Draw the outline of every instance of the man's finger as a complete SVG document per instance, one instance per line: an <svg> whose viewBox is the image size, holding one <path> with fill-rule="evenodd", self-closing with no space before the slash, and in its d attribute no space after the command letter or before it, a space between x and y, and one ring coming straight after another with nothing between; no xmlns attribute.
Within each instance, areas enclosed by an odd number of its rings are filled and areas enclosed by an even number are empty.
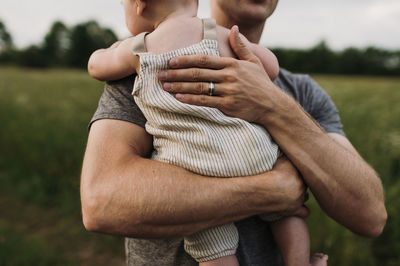
<svg viewBox="0 0 400 266"><path fill-rule="evenodd" d="M172 68L189 68L193 67L213 69L222 69L228 65L232 60L232 58L221 57L205 55L184 55L186 56L181 56L173 58L169 61L169 66Z"/></svg>
<svg viewBox="0 0 400 266"><path fill-rule="evenodd" d="M176 94L176 99L184 103L185 103L193 105L211 107L215 108L219 108L221 105L222 97L214 96L203 95L183 94Z"/></svg>
<svg viewBox="0 0 400 266"><path fill-rule="evenodd" d="M304 205L296 211L293 215L296 216L303 218L305 218L309 216L310 214L310 210Z"/></svg>
<svg viewBox="0 0 400 266"><path fill-rule="evenodd" d="M250 48L242 38L240 35L238 26L234 25L231 29L229 37L229 40L231 47L239 59L254 62L258 62L257 57L251 52ZM247 43L249 44L248 40Z"/></svg>
<svg viewBox="0 0 400 266"><path fill-rule="evenodd" d="M222 76L218 75L218 71L210 69L194 68L187 68L185 69L181 69L163 70L158 73L158 77L160 81L168 81L172 82L176 81L183 82L187 81L190 82L215 82L213 83L221 82L223 78Z"/></svg>
<svg viewBox="0 0 400 266"><path fill-rule="evenodd" d="M209 95L210 91L210 82L176 82L172 83L166 82L163 85L163 89L168 92L176 94L192 94L201 95L199 94ZM213 95L220 95L220 93L221 89L219 84L214 84Z"/></svg>

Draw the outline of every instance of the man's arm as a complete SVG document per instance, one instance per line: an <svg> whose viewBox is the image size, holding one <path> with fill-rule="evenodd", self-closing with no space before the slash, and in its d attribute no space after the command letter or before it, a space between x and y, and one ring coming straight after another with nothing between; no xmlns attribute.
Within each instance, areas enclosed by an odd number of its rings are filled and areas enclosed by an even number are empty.
<svg viewBox="0 0 400 266"><path fill-rule="evenodd" d="M289 97L285 95L279 105L282 105L283 109L277 110L277 114L270 114L263 119L261 123L266 126L283 151L298 169L324 211L335 220L355 232L366 236L375 237L381 233L385 224L387 217L384 201L382 185L374 170L361 158L349 141L345 137L335 133L325 133L305 112L302 108Z"/></svg>
<svg viewBox="0 0 400 266"><path fill-rule="evenodd" d="M237 117L263 125L273 137L280 147L297 168L312 191L321 206L329 216L353 231L371 237L379 235L383 230L387 217L384 201L383 190L380 180L372 169L358 154L347 139L336 134L329 136L311 119L298 103L273 84L265 74L260 62L244 44L240 39L237 30L231 36L232 47L241 60L200 55L180 57L170 60L170 66L176 69L160 72L159 77L164 82L164 89L175 94L177 99L185 103L218 108L227 115ZM204 83L212 80L215 84L214 96L208 96L205 84L198 86L199 82Z"/></svg>
<svg viewBox="0 0 400 266"><path fill-rule="evenodd" d="M257 176L238 178L211 178L197 175L178 167L144 158L152 150L152 139L143 128L131 123L117 120L104 119L94 122L91 128L84 160L81 181L81 191L82 209L84 225L88 230L133 237L160 238L188 235L213 226L239 220L252 215L267 212L283 212L301 215L301 206L304 199L304 187L295 169L288 160L280 159L272 171Z"/></svg>

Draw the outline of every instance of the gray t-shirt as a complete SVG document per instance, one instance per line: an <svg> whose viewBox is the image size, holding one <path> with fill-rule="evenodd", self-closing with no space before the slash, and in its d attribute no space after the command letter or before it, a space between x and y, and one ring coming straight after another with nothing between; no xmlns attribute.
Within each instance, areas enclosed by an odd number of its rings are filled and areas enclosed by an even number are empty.
<svg viewBox="0 0 400 266"><path fill-rule="evenodd" d="M282 68L274 83L290 95L328 132L332 132L344 135L338 112L331 99L321 87L307 75L293 74ZM282 265L279 251L272 237L268 224L258 217L254 216L235 223L239 233L239 247L236 254L241 266L267 266ZM127 265L162 265L193 266L198 265L183 249L183 239L175 239L151 240L126 238L126 245ZM114 119L127 121L145 127L146 120L134 101L131 93L133 86L134 76L117 81L108 82L100 99L99 105L92 119L90 124L100 119Z"/></svg>

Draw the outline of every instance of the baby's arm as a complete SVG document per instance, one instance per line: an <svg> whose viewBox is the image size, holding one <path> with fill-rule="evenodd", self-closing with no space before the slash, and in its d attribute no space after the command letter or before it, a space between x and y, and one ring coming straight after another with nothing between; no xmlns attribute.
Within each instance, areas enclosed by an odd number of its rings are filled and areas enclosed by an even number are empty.
<svg viewBox="0 0 400 266"><path fill-rule="evenodd" d="M277 59L275 55L268 49L257 44L249 42L242 34L241 37L248 45L252 51L260 60L263 65L266 72L271 80L274 81L277 77L279 74L279 64Z"/></svg>
<svg viewBox="0 0 400 266"><path fill-rule="evenodd" d="M100 49L94 52L91 56L88 63L88 72L92 77L102 81L117 80L130 75L136 73L139 65L139 57L132 52L132 42L133 38L130 38L123 41L114 43L113 45L106 49Z"/></svg>
<svg viewBox="0 0 400 266"><path fill-rule="evenodd" d="M239 33L241 38L248 48L250 46L251 51L258 57L263 65L265 70L269 77L272 81L276 79L279 73L279 64L277 59L275 55L268 49L254 43L252 43L243 35ZM231 48L229 40L230 36L231 30L220 26L218 26L217 31L219 47L221 56L237 58L235 54Z"/></svg>

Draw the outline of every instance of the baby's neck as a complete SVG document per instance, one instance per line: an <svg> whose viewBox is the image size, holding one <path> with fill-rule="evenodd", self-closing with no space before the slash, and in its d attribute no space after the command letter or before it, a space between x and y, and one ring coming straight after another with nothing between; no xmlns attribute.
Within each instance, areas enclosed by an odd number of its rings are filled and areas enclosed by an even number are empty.
<svg viewBox="0 0 400 266"><path fill-rule="evenodd" d="M175 16L167 19L163 21L159 24L155 30L146 36L146 46L148 51L154 53L158 54L177 49L189 46L202 40L203 32L203 25L202 20L195 16L193 17L185 15L183 16Z"/></svg>
<svg viewBox="0 0 400 266"><path fill-rule="evenodd" d="M183 2L179 1L170 1L154 1L160 4L158 6L154 5L149 17L153 17L154 29L146 38L146 47L149 52L157 53L161 53L185 47L195 43L201 41L202 37L202 21L197 16L197 1L187 1L186 4L177 4Z"/></svg>
<svg viewBox="0 0 400 266"><path fill-rule="evenodd" d="M165 24L172 20L183 20L195 17L197 16L197 12L198 10L197 5L192 4L194 5L186 6L180 6L176 8L171 8L167 10L163 10L159 12L154 20L154 29L157 29L160 25Z"/></svg>
<svg viewBox="0 0 400 266"><path fill-rule="evenodd" d="M175 14L177 13L172 13L156 22L154 25L154 30L162 28L171 23L175 24L181 22L187 21L197 17L196 14L192 15L192 14L183 13Z"/></svg>

